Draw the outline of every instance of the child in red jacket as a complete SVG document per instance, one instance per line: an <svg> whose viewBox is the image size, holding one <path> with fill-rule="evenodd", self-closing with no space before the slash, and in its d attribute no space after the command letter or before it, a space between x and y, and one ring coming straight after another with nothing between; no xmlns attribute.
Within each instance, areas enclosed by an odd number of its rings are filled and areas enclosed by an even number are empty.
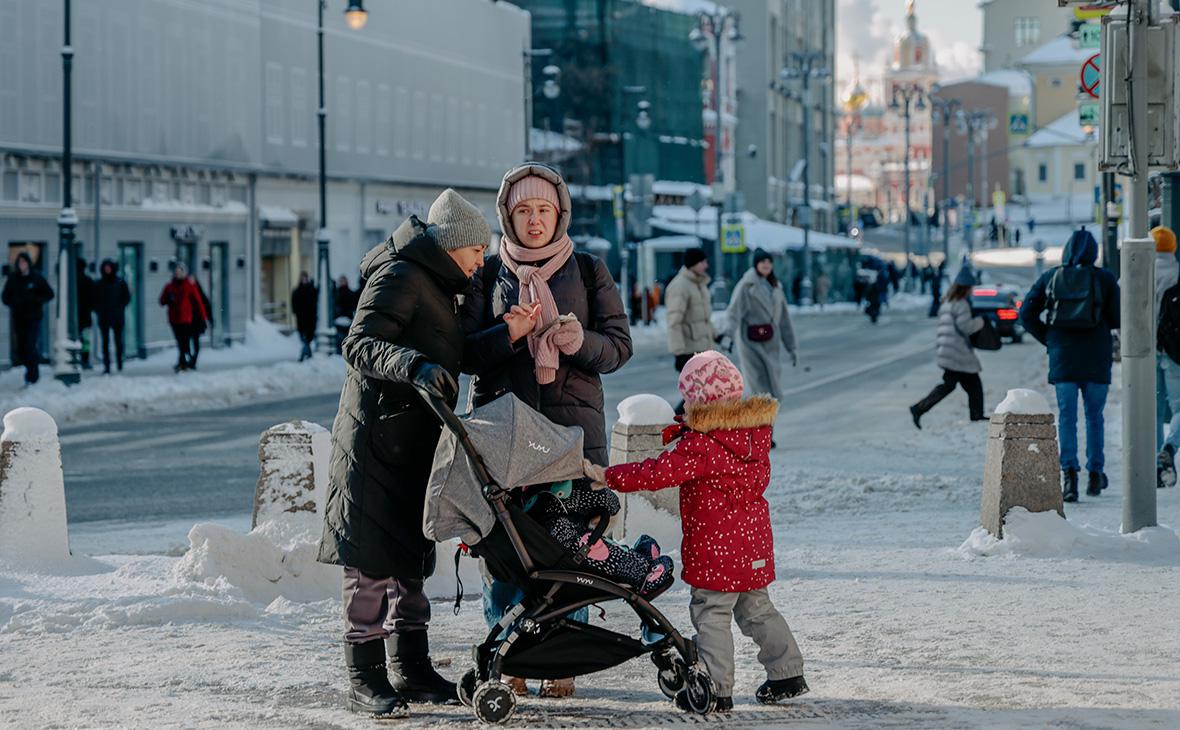
<svg viewBox="0 0 1180 730"><path fill-rule="evenodd" d="M765 492L769 482L771 435L779 403L767 395L742 399L743 381L739 370L721 352L709 351L691 357L680 374L679 387L687 407L683 422L664 431L665 444L680 438L672 449L653 459L611 467L604 471L608 487L623 492L680 487L683 578L691 587L690 613L699 652L715 684L719 710L731 709L734 678L734 651L732 621L759 646L758 659L767 670L768 680L757 689L756 699L763 704L779 702L808 692L800 649L783 617L772 604L766 587L775 580L773 536Z"/></svg>

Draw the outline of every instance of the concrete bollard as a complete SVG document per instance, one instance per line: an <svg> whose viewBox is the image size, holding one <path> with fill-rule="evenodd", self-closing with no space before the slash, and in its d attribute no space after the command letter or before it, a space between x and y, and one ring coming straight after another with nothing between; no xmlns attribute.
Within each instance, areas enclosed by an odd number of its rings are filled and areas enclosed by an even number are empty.
<svg viewBox="0 0 1180 730"><path fill-rule="evenodd" d="M330 449L330 432L320 425L306 421L292 421L274 426L261 434L259 449L260 473L257 484L253 510L252 527L283 514L303 511L316 513L322 506L326 495Z"/></svg>
<svg viewBox="0 0 1180 730"><path fill-rule="evenodd" d="M1062 495L1059 482L1059 452L1055 422L1047 401L1035 391L1018 389L1010 391L991 418L987 446L981 509L981 525L997 538L1002 538L1003 519L1011 508L1021 506L1032 512L1055 510L1064 518Z"/></svg>
<svg viewBox="0 0 1180 730"><path fill-rule="evenodd" d="M0 561L22 564L42 564L63 562L70 559L63 473L57 427L52 417L44 411L29 407L21 407L8 412L3 419L4 429L0 439Z"/></svg>
<svg viewBox="0 0 1180 730"><path fill-rule="evenodd" d="M610 465L640 461L659 456L664 450L662 430L673 422L674 412L671 406L659 396L643 394L627 398L618 405L619 419L611 430ZM679 517L679 488L672 488L653 492L639 492L628 494L621 501L623 506L612 527L612 537L621 538L625 527L627 501L632 498L644 499L657 508Z"/></svg>

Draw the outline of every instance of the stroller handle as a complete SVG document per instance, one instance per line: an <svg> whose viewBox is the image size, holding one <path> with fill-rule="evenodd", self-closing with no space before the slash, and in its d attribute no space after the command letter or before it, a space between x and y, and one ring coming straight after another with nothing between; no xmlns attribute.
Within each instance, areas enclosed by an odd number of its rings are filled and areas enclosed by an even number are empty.
<svg viewBox="0 0 1180 730"><path fill-rule="evenodd" d="M453 411L448 404L422 388L417 387L419 394L442 423L444 427L454 434L465 452L478 480L486 487L495 483L479 454L472 443L468 433L461 420Z"/></svg>

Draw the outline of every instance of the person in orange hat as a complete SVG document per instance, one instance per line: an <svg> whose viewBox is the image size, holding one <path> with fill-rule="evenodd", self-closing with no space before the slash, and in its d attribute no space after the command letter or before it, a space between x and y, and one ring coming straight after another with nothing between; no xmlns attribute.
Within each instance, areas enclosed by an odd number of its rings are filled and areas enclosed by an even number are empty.
<svg viewBox="0 0 1180 730"><path fill-rule="evenodd" d="M1150 231L1156 245L1155 288L1155 314L1157 325L1157 424L1156 433L1158 453L1157 460L1157 488L1170 487L1176 484L1175 453L1180 444L1180 365L1177 360L1180 356L1180 316L1180 288L1176 287L1180 279L1180 265L1176 257L1177 246L1175 233L1168 227L1158 226ZM1171 409L1169 432L1165 441L1164 423L1169 420L1166 413Z"/></svg>

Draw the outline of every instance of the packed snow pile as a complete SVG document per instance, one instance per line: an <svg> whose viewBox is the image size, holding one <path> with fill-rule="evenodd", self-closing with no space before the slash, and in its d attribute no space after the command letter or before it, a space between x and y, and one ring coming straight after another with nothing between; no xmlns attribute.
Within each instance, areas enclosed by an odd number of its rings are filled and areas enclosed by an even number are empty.
<svg viewBox="0 0 1180 730"><path fill-rule="evenodd" d="M1048 402L1039 392L1029 389L1018 388L1009 390L1006 397L995 409L995 414L1007 414L1036 415L1051 414L1052 412Z"/></svg>
<svg viewBox="0 0 1180 730"><path fill-rule="evenodd" d="M1166 527L1145 528L1131 534L1122 534L1087 525L1078 526L1062 518L1054 511L1031 513L1021 506L1007 512L1004 523L1004 539L997 539L981 527L976 528L958 550L966 558L1001 556L1040 558L1056 558L1069 557L1157 564L1180 564L1180 535Z"/></svg>
<svg viewBox="0 0 1180 730"><path fill-rule="evenodd" d="M661 397L650 394L636 394L621 401L618 406L619 424L631 426L660 425L673 424L675 417L675 412L671 405Z"/></svg>
<svg viewBox="0 0 1180 730"><path fill-rule="evenodd" d="M55 442L57 438L57 425L49 414L40 409L29 407L19 407L6 413L3 419L3 433L0 437L0 442L16 442L23 443L46 442Z"/></svg>
<svg viewBox="0 0 1180 730"><path fill-rule="evenodd" d="M245 535L221 526L205 523L195 525L189 533L190 549L175 565L174 574L178 580L200 583L209 587L231 585L252 602L267 604L279 598L298 603L307 603L340 598L342 567L316 561L323 522L321 517L311 512L296 512L263 522ZM438 569L426 584L426 593L432 598L453 598L457 587L452 560L456 544L438 545ZM478 595L481 588L477 560L465 559L460 562L460 575L466 594Z"/></svg>

